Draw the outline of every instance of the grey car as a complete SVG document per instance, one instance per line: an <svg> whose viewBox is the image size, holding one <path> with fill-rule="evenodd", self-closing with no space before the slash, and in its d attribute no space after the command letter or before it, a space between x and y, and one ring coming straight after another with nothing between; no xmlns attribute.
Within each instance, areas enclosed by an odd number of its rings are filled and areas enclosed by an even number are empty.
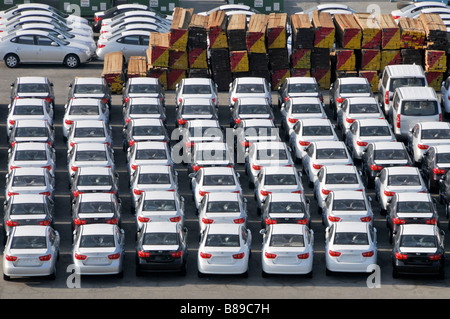
<svg viewBox="0 0 450 319"><path fill-rule="evenodd" d="M22 168L17 168L11 171L6 177L6 182L5 197L7 198L24 194L37 194L49 196L52 200L54 199L55 183L54 179L46 168L34 168L24 167Z"/></svg>
<svg viewBox="0 0 450 319"><path fill-rule="evenodd" d="M10 135L8 139L9 144L12 148L16 143L27 142L42 142L47 143L51 146L54 146L55 134L53 129L47 121L37 120L20 120L15 122L10 131Z"/></svg>
<svg viewBox="0 0 450 319"><path fill-rule="evenodd" d="M17 168L24 167L45 168L54 176L56 164L56 158L55 149L46 143L30 142L25 142L23 143L18 143L8 150L8 173Z"/></svg>
<svg viewBox="0 0 450 319"><path fill-rule="evenodd" d="M185 78L176 86L175 95L175 103L178 108L184 100L190 98L198 99L203 98L211 100L213 104L217 107L219 106L217 86L212 79L206 78Z"/></svg>

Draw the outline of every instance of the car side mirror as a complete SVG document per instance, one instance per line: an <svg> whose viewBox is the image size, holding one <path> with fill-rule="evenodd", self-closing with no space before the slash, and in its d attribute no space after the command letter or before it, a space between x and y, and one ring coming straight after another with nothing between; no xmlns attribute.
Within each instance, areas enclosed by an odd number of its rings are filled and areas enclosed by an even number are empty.
<svg viewBox="0 0 450 319"><path fill-rule="evenodd" d="M193 178L195 178L196 174L195 173L191 173L187 176L192 179Z"/></svg>
<svg viewBox="0 0 450 319"><path fill-rule="evenodd" d="M262 229L258 232L262 235L265 235L266 233L266 229Z"/></svg>

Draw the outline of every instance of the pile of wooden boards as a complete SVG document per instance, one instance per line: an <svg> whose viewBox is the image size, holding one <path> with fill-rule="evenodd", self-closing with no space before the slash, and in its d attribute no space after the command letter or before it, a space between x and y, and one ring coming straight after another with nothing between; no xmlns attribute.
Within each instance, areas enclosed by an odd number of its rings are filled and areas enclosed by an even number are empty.
<svg viewBox="0 0 450 319"><path fill-rule="evenodd" d="M311 20L315 31L314 36L314 43L311 55L311 76L316 79L321 88L329 88L331 81L331 63L330 56L331 50L334 46L335 42L335 34L336 32L334 23L331 14L327 12L320 12L316 10L313 12Z"/></svg>
<svg viewBox="0 0 450 319"><path fill-rule="evenodd" d="M108 84L110 85L111 93L116 94L122 94L123 90L123 84L125 80L125 67L123 53L121 52L112 52L105 54L102 73L101 77L105 79Z"/></svg>

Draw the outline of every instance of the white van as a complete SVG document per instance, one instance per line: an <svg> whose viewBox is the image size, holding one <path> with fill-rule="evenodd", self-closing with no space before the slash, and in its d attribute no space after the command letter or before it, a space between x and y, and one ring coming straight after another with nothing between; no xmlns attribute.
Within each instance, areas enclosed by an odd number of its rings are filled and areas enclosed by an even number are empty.
<svg viewBox="0 0 450 319"><path fill-rule="evenodd" d="M383 71L382 76L379 82L378 92L379 96L379 100L386 115L388 115L392 104L392 100L395 90L400 87L410 86L419 87L424 87L428 85L422 66L413 64L404 64L402 65L390 65L385 67Z"/></svg>
<svg viewBox="0 0 450 319"><path fill-rule="evenodd" d="M411 129L413 128L416 123L426 121L442 121L442 112L438 97L434 89L430 87L400 87L394 92L392 107L388 117L397 139L402 140L407 139Z"/></svg>

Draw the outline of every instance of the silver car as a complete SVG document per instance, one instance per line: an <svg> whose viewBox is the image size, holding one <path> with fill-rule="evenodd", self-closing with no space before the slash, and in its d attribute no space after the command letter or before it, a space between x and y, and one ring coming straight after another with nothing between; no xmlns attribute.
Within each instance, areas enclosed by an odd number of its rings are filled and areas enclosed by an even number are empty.
<svg viewBox="0 0 450 319"><path fill-rule="evenodd" d="M104 143L113 148L112 130L111 126L103 121L97 120L82 120L80 121L74 121L70 130L68 134L67 141L68 150L74 147L75 144L82 143Z"/></svg>
<svg viewBox="0 0 450 319"><path fill-rule="evenodd" d="M139 30L164 33L165 32L169 32L170 26L166 24L162 23L156 19L147 17L129 17L131 18L126 18L119 22L115 23L112 25L105 25L101 27L99 39L106 40L111 37L117 34L127 31Z"/></svg>
<svg viewBox="0 0 450 319"><path fill-rule="evenodd" d="M151 32L149 31L131 30L133 31L127 31L113 36L105 40L99 40L97 44L96 56L98 60L104 60L105 54L118 51L122 52L125 59L127 62L129 57L134 56L146 56L146 51L149 46L149 39Z"/></svg>
<svg viewBox="0 0 450 319"><path fill-rule="evenodd" d="M47 143L51 146L53 146L55 137L54 130L47 121L39 120L20 120L15 122L10 132L9 140L9 144L12 148L16 143L27 142L42 142Z"/></svg>
<svg viewBox="0 0 450 319"><path fill-rule="evenodd" d="M229 93L229 102L230 106L234 106L235 101L240 97L262 97L266 98L270 105L272 104L272 100L270 84L266 80L265 78L253 77L240 77L242 78L237 78L230 84Z"/></svg>
<svg viewBox="0 0 450 319"><path fill-rule="evenodd" d="M176 85L175 96L175 103L177 107L181 105L184 100L190 98L198 99L203 98L211 100L213 104L217 107L219 106L217 86L212 79L206 78L186 78L181 80L181 82Z"/></svg>
<svg viewBox="0 0 450 319"><path fill-rule="evenodd" d="M52 176L54 176L56 164L56 160L55 149L46 143L28 142L23 143L18 143L8 150L8 174L14 169L23 167L44 168L48 170Z"/></svg>
<svg viewBox="0 0 450 319"><path fill-rule="evenodd" d="M21 99L15 99L12 103L8 105L8 113L6 129L8 137L12 128L16 121L21 120L40 120L45 121L51 125L49 126L53 126L53 110L50 104L43 99L35 98L25 98Z"/></svg>
<svg viewBox="0 0 450 319"><path fill-rule="evenodd" d="M120 279L123 275L123 262L125 250L125 232L116 225L104 224L89 224L82 225L75 230L73 236L73 242L72 257L75 268L75 273L81 275L109 275L116 274Z"/></svg>
<svg viewBox="0 0 450 319"><path fill-rule="evenodd" d="M139 166L160 165L173 166L174 164L171 157L171 152L169 147L167 143L158 141L145 141L136 143L127 150L127 161L128 171L131 176Z"/></svg>
<svg viewBox="0 0 450 319"><path fill-rule="evenodd" d="M123 143L123 150L126 151L129 147L133 146L136 142L149 141L156 141L169 142L169 137L168 132L162 120L160 119L155 119L139 118L130 120L126 125L123 130L123 134L124 138Z"/></svg>
<svg viewBox="0 0 450 319"><path fill-rule="evenodd" d="M29 225L25 226L19 226L14 228L7 240L3 254L3 276L4 280L9 280L13 277L19 276L20 277L49 276L50 279L54 280L56 276L56 262L59 258L59 249L60 237L58 232L49 226L42 226Z"/></svg>
<svg viewBox="0 0 450 319"><path fill-rule="evenodd" d="M113 151L108 145L101 143L80 143L82 144L77 144L68 152L67 157L69 176L73 177L76 171L81 167L104 167L115 168Z"/></svg>
<svg viewBox="0 0 450 319"><path fill-rule="evenodd" d="M133 98L128 98L123 108L123 115L124 125L128 124L132 119L144 118L145 119L161 119L164 123L166 119L166 111L159 98L155 97L135 97Z"/></svg>
<svg viewBox="0 0 450 319"><path fill-rule="evenodd" d="M107 105L102 100L95 98L78 98L76 99L71 99L65 106L65 110L63 120L63 135L67 138L68 133L74 121L87 120L99 120L104 122L109 123L110 113Z"/></svg>
<svg viewBox="0 0 450 319"><path fill-rule="evenodd" d="M49 64L60 63L70 68L77 68L82 64L90 61L94 53L88 46L72 41L62 40L48 32L33 30L25 30L11 33L9 36L5 37L0 40L0 57L5 63L8 68L17 68L21 63L33 64L42 63Z"/></svg>
<svg viewBox="0 0 450 319"><path fill-rule="evenodd" d="M52 201L54 197L55 183L54 179L46 168L31 168L25 167L23 168L18 168L11 171L6 177L6 182L5 197L8 198L12 196L17 196L23 194L39 194L48 196Z"/></svg>

